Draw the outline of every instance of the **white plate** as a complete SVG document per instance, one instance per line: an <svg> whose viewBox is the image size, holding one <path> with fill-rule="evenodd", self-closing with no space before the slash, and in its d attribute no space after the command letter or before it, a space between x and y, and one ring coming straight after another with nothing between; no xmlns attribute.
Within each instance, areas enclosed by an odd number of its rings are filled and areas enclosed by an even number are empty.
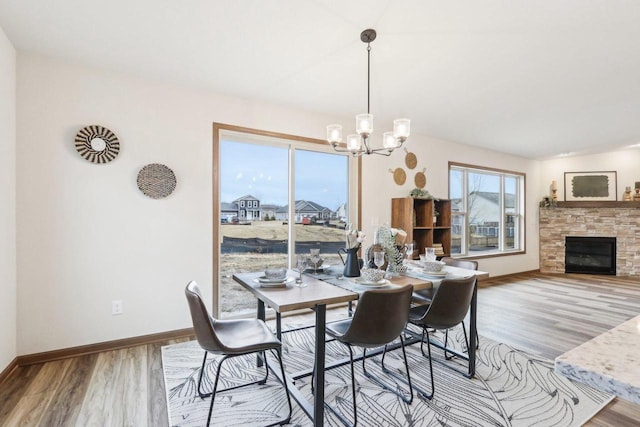
<svg viewBox="0 0 640 427"><path fill-rule="evenodd" d="M433 277L442 278L446 277L448 273L446 271L434 272L429 272L423 271L423 274L427 276Z"/></svg>
<svg viewBox="0 0 640 427"><path fill-rule="evenodd" d="M285 278L267 278L265 275L261 276L257 279L260 283L283 283L287 280L286 276Z"/></svg>
<svg viewBox="0 0 640 427"><path fill-rule="evenodd" d="M353 279L356 284L373 287L378 287L388 285L389 281L385 279L382 279L378 281L368 281L360 277Z"/></svg>
<svg viewBox="0 0 640 427"><path fill-rule="evenodd" d="M267 279L271 281L262 281L261 278L255 279L255 282L260 284L261 287L286 287L286 284L295 280L295 278L293 277L288 277L284 279L280 279L276 282L275 282L270 279Z"/></svg>

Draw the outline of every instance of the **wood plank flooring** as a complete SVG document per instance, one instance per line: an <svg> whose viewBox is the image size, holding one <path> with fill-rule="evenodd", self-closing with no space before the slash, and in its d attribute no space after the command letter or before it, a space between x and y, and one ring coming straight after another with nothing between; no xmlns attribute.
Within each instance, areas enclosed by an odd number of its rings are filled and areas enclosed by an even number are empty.
<svg viewBox="0 0 640 427"><path fill-rule="evenodd" d="M160 346L182 340L173 340L165 343L145 345L18 368L0 388L0 426L164 426L168 424L161 361ZM479 309L478 326L480 335L506 343L546 358L551 359L640 313L640 280L610 276L572 275L555 275L528 273L490 281L491 286L479 289ZM640 426L640 406L620 399L616 399L586 424L591 427L612 426Z"/></svg>

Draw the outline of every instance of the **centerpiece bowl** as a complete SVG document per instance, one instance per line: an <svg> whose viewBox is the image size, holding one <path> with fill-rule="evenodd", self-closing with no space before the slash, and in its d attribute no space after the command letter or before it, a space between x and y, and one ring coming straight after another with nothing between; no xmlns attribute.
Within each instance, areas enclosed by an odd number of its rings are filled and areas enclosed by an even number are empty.
<svg viewBox="0 0 640 427"><path fill-rule="evenodd" d="M366 267L361 269L360 273L362 278L367 281L372 282L377 282L383 279L385 275L385 271L380 269L374 268L366 268Z"/></svg>

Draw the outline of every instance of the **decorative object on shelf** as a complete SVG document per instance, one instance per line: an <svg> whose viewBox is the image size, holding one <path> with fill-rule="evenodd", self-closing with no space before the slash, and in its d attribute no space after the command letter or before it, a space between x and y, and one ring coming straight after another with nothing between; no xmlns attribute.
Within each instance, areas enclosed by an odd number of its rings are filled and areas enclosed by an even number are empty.
<svg viewBox="0 0 640 427"><path fill-rule="evenodd" d="M629 186L628 186L625 188L624 199L622 200L627 201L632 201L631 191L631 187Z"/></svg>
<svg viewBox="0 0 640 427"><path fill-rule="evenodd" d="M557 182L556 180L552 180L551 184L552 200L557 201Z"/></svg>
<svg viewBox="0 0 640 427"><path fill-rule="evenodd" d="M426 186L426 182L427 182L425 173L427 168L423 168L422 172L417 172L415 175L414 182L417 188L423 188Z"/></svg>
<svg viewBox="0 0 640 427"><path fill-rule="evenodd" d="M601 172L565 172L565 201L617 201L617 175L615 171L603 171Z"/></svg>
<svg viewBox="0 0 640 427"><path fill-rule="evenodd" d="M143 167L138 174L137 180L137 184L142 193L154 199L158 199L166 197L172 193L176 186L176 177L173 171L165 165L155 163L153 164L149 164Z"/></svg>
<svg viewBox="0 0 640 427"><path fill-rule="evenodd" d="M405 163L408 169L414 169L417 165L417 158L415 154L411 152L408 151L406 147L404 147L404 150L406 154L405 157Z"/></svg>
<svg viewBox="0 0 640 427"><path fill-rule="evenodd" d="M110 162L116 158L119 152L120 144L115 134L110 130L104 127L97 125L90 125L79 130L75 138L75 147L79 154L87 160L93 163L103 164Z"/></svg>
<svg viewBox="0 0 640 427"><path fill-rule="evenodd" d="M390 168L389 167L389 172L393 174L393 178L395 183L398 185L403 185L406 181L406 174L403 168L397 168L394 170Z"/></svg>
<svg viewBox="0 0 640 427"><path fill-rule="evenodd" d="M435 199L428 191L422 188L415 188L409 193L410 197L424 199Z"/></svg>
<svg viewBox="0 0 640 427"><path fill-rule="evenodd" d="M636 181L638 182L635 182L635 193L633 197L633 201L640 201L640 181Z"/></svg>
<svg viewBox="0 0 640 427"><path fill-rule="evenodd" d="M376 154L388 156L396 149L400 147L410 135L410 120L405 118L393 120L393 131L383 132L382 143L382 148L372 149L369 142L370 137L373 130L373 116L370 112L370 60L371 44L376 38L376 31L372 29L365 29L360 36L361 41L367 44L367 113L356 115L356 134L347 135L346 148L340 146L342 139L342 126L338 124L327 125L327 141L331 144L335 151L342 152L350 152L354 156L361 156L365 154Z"/></svg>

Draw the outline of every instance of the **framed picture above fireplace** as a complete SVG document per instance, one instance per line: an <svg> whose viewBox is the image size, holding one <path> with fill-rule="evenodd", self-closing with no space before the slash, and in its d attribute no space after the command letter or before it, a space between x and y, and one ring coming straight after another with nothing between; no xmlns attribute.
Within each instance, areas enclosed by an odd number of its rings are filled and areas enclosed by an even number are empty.
<svg viewBox="0 0 640 427"><path fill-rule="evenodd" d="M564 172L565 189L564 189L565 201L617 201L617 175L615 171L598 171L594 172Z"/></svg>

